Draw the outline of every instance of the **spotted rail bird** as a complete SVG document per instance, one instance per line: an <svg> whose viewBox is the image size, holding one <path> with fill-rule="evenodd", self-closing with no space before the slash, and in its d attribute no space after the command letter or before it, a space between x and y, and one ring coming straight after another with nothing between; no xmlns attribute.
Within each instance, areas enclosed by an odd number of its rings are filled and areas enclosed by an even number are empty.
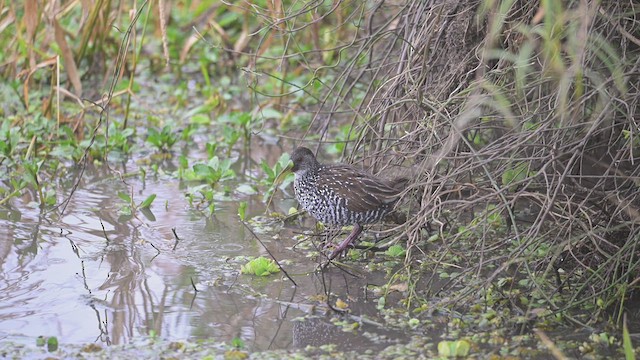
<svg viewBox="0 0 640 360"><path fill-rule="evenodd" d="M330 261L350 246L363 230L363 225L378 222L391 212L400 195L407 180L402 178L392 182L377 177L348 165L342 164L323 164L319 163L312 151L304 147L298 147L293 152L291 158L293 165L290 170L295 173L294 189L298 202L309 214L326 225L333 226L342 226L353 225L353 229L349 236L337 246L329 256Z"/></svg>

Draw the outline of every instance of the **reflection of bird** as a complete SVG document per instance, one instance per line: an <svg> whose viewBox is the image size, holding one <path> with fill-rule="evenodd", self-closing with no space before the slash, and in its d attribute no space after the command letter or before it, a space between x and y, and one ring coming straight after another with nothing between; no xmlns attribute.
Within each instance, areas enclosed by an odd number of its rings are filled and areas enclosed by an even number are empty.
<svg viewBox="0 0 640 360"><path fill-rule="evenodd" d="M363 230L362 225L378 222L393 210L394 205L403 189L401 188L408 180L400 179L393 182L381 179L348 165L340 164L327 165L319 163L309 148L299 147L293 151L291 158L293 165L291 169L295 173L294 188L297 199L301 206L317 219L327 225L335 225L339 226L354 225L353 230L349 236L336 247L328 259L333 259L350 245Z"/></svg>

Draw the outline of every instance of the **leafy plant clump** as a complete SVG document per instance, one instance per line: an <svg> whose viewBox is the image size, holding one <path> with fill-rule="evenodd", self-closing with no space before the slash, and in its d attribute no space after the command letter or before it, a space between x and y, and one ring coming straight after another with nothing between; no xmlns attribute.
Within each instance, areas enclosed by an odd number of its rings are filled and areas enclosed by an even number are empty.
<svg viewBox="0 0 640 360"><path fill-rule="evenodd" d="M259 257L250 261L246 264L241 266L241 273L246 274L260 276L267 276L274 273L278 273L280 270L276 263L271 259L263 257Z"/></svg>

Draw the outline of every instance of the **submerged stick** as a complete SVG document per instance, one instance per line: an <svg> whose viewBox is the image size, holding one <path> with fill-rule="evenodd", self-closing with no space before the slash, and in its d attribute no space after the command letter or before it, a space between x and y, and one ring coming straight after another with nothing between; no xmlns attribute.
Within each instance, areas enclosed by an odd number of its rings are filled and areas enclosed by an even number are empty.
<svg viewBox="0 0 640 360"><path fill-rule="evenodd" d="M298 285L284 269L280 264L278 261L266 246L253 231L246 223L245 221L241 221L241 222L245 227L247 229L266 251L279 268L292 283L297 287Z"/></svg>

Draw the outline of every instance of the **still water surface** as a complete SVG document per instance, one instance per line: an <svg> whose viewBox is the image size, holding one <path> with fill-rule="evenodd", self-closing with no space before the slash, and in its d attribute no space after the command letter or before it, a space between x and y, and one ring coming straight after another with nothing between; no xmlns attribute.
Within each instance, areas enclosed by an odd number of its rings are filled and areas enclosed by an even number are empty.
<svg viewBox="0 0 640 360"><path fill-rule="evenodd" d="M126 179L126 184L110 170L90 166L62 216L59 212L43 213L31 204L33 200L28 193L0 211L0 340L34 344L37 336L56 336L61 343L81 343L94 342L105 345L126 343L141 336L154 335L167 340L215 339L229 343L233 338L241 338L250 350L278 349L335 343L342 349L382 347L399 340L398 336L373 325L366 325L357 333L345 332L330 323L327 316L313 313L309 305L318 304L318 295L324 294L323 282L316 271L317 263L295 248L294 233L303 230L298 226L281 229L276 222L272 231L259 232L260 239L279 260L287 260L285 268L298 284L297 288L280 275L258 278L240 274L240 267L247 261L240 256L268 256L265 250L237 218L238 201L249 201L248 216L263 215L264 209L260 195L248 196L235 193L216 202L216 215L211 218L189 205L178 180L159 177L142 181L139 176ZM324 273L333 293L350 302L353 315L374 315L374 303L367 298L366 284L383 284L387 281L380 275L365 279L354 277L336 269ZM116 194L131 190L137 204L151 194L158 195L149 212L138 212L134 218L118 215L123 202ZM290 200L276 204L284 209L296 204ZM67 188L58 190L62 194L69 194ZM172 228L176 230L179 240L175 239ZM370 341L371 333L375 334L376 341ZM369 338L358 335L368 331ZM314 315L302 321L303 315Z"/></svg>

